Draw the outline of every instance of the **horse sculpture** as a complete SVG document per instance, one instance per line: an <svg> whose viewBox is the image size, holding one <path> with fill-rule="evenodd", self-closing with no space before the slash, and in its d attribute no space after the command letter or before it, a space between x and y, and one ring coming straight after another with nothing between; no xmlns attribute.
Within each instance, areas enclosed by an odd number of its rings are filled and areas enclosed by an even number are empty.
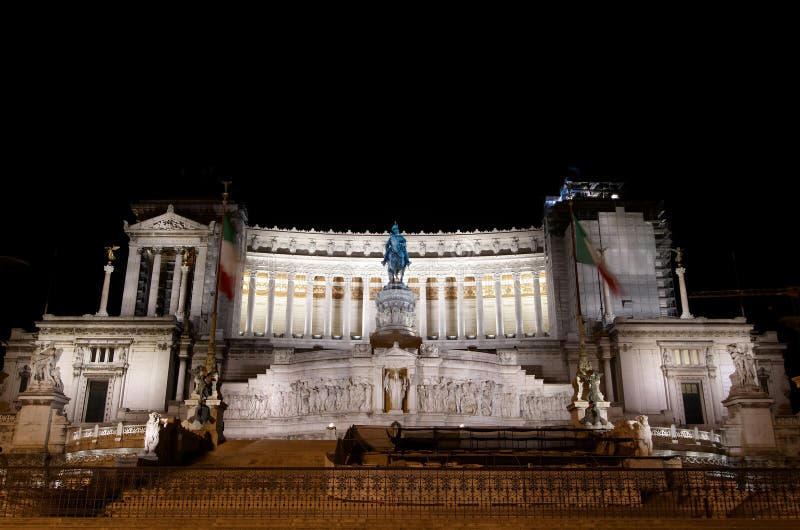
<svg viewBox="0 0 800 530"><path fill-rule="evenodd" d="M406 247L406 241L399 231L398 225L395 223L391 230L391 234L385 245L385 249L384 258L380 265L387 265L390 283L401 282L402 284L405 268L411 264Z"/></svg>

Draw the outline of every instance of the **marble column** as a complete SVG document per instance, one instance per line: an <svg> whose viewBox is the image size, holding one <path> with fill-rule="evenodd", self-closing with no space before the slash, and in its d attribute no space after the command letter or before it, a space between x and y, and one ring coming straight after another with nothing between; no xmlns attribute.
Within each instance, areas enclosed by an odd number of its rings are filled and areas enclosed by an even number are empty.
<svg viewBox="0 0 800 530"><path fill-rule="evenodd" d="M499 272L494 275L495 285L496 311L496 335L498 339L503 337L504 331L502 308L502 283L501 285L502 276Z"/></svg>
<svg viewBox="0 0 800 530"><path fill-rule="evenodd" d="M186 376L186 366L187 358L185 354L181 354L183 355L179 355L179 369L175 395L175 400L180 401L184 399L183 392L184 394L184 387Z"/></svg>
<svg viewBox="0 0 800 530"><path fill-rule="evenodd" d="M105 272L104 280L101 295L100 305L96 316L108 316L107 307L111 274L114 270L114 268L109 261L109 264L105 265L103 269Z"/></svg>
<svg viewBox="0 0 800 530"><path fill-rule="evenodd" d="M345 340L350 339L351 333L351 285L352 277L348 276L344 278L344 301L343 330L342 335Z"/></svg>
<svg viewBox="0 0 800 530"><path fill-rule="evenodd" d="M135 308L138 291L138 283L142 250L139 246L131 244L129 247L128 262L127 260L125 281L120 316L133 316L135 312Z"/></svg>
<svg viewBox="0 0 800 530"><path fill-rule="evenodd" d="M437 277L437 284L438 306L439 309L438 330L439 339L446 339L446 324L447 318L446 313L445 290L445 277Z"/></svg>
<svg viewBox="0 0 800 530"><path fill-rule="evenodd" d="M273 334L274 307L275 295L275 275L271 271L269 274L269 291L268 295L267 318L265 336L272 338Z"/></svg>
<svg viewBox="0 0 800 530"><path fill-rule="evenodd" d="M201 318L201 311L203 300L203 296L205 280L207 252L207 244L203 244L196 249L196 257L193 278L191 306L189 315L195 319Z"/></svg>
<svg viewBox="0 0 800 530"><path fill-rule="evenodd" d="M424 277L419 278L420 284L419 304L417 308L418 322L418 331L423 340L427 340L427 278Z"/></svg>
<svg viewBox="0 0 800 530"><path fill-rule="evenodd" d="M313 275L307 273L306 280L306 315L304 333L304 338L312 338L313 304L314 299L313 295L314 277Z"/></svg>
<svg viewBox="0 0 800 530"><path fill-rule="evenodd" d="M603 362L604 375L603 380L604 380L605 396L606 401L611 402L615 402L615 399L613 387L613 375L611 367L611 357L609 353L604 353L602 358Z"/></svg>
<svg viewBox="0 0 800 530"><path fill-rule="evenodd" d="M475 278L476 284L476 331L478 339L484 339L484 315L483 298L482 275L476 274Z"/></svg>
<svg viewBox="0 0 800 530"><path fill-rule="evenodd" d="M693 318L693 316L689 310L689 305L684 276L685 272L685 267L677 267L675 271L678 277L679 283L679 287L682 310L680 318L685 319Z"/></svg>
<svg viewBox="0 0 800 530"><path fill-rule="evenodd" d="M541 290L540 285L539 272L534 271L533 287L534 289L534 303L536 327L536 336L544 336L542 312Z"/></svg>
<svg viewBox="0 0 800 530"><path fill-rule="evenodd" d="M332 287L333 277L329 275L325 277L325 301L324 312L325 316L324 325L324 338L331 338L332 332Z"/></svg>
<svg viewBox="0 0 800 530"><path fill-rule="evenodd" d="M294 295L294 273L288 273L286 312L285 335L286 338L291 338L292 336L293 301Z"/></svg>
<svg viewBox="0 0 800 530"><path fill-rule="evenodd" d="M457 325L457 335L459 339L463 339L465 335L464 316L464 279L462 275L456 279L457 283L457 303L456 307Z"/></svg>
<svg viewBox="0 0 800 530"><path fill-rule="evenodd" d="M601 279L602 284L603 288L604 308L604 320L606 324L610 324L614 320L615 316L612 306L612 301L610 293L610 289L608 283Z"/></svg>
<svg viewBox="0 0 800 530"><path fill-rule="evenodd" d="M249 284L248 288L247 311L246 327L245 334L248 336L253 336L254 314L256 287L256 279L257 271L251 270L249 273Z"/></svg>
<svg viewBox="0 0 800 530"><path fill-rule="evenodd" d="M361 332L362 338L369 338L369 331L368 327L369 321L369 299L370 277L367 275L362 275L362 325Z"/></svg>
<svg viewBox="0 0 800 530"><path fill-rule="evenodd" d="M185 262L181 267L180 293L179 297L178 308L176 315L179 322L183 322L184 318L185 306L187 290L187 283L189 267Z"/></svg>
<svg viewBox="0 0 800 530"><path fill-rule="evenodd" d="M154 256L153 265L151 271L149 294L147 310L147 316L151 317L156 315L156 310L158 294L158 287L160 278L161 266L161 257L162 249L158 247L153 248Z"/></svg>
<svg viewBox="0 0 800 530"><path fill-rule="evenodd" d="M520 273L514 271L513 275L515 302L516 329L515 333L517 338L523 337L523 318L521 294Z"/></svg>
<svg viewBox="0 0 800 530"><path fill-rule="evenodd" d="M173 315L177 313L178 303L180 291L180 274L183 258L182 252L183 248L176 248L176 253L173 271L172 281L168 314Z"/></svg>

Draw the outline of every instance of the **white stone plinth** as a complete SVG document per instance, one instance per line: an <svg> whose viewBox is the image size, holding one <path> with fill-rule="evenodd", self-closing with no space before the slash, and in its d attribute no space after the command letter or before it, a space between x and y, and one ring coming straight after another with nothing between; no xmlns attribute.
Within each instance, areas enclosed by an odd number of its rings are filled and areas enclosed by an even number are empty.
<svg viewBox="0 0 800 530"><path fill-rule="evenodd" d="M598 417L591 419L587 418L587 412L590 406L590 402L583 400L577 400L566 407L570 414L573 426L577 428L596 429L610 429L614 427L608 420L608 410L610 406L610 402L604 401L600 401L593 403Z"/></svg>
<svg viewBox="0 0 800 530"><path fill-rule="evenodd" d="M186 417L181 424L183 428L192 431L200 436L204 436L205 432L209 433L212 444L216 447L222 439L222 412L225 406L220 399L207 399L201 403L201 399L190 398L184 401L186 409ZM197 416L199 410L202 405L206 405L209 409L209 422L202 423Z"/></svg>
<svg viewBox="0 0 800 530"><path fill-rule="evenodd" d="M41 453L58 454L63 453L66 440L66 430L68 422L63 413L64 406L70 401L60 390L33 390L22 393L18 397L21 407L16 416L16 421L11 451L13 453Z"/></svg>
<svg viewBox="0 0 800 530"><path fill-rule="evenodd" d="M740 394L734 395L723 401L723 405L728 409L728 417L724 424L725 442L731 456L754 456L773 455L778 453L770 407L775 402L760 392L755 392L750 395Z"/></svg>
<svg viewBox="0 0 800 530"><path fill-rule="evenodd" d="M416 298L413 292L400 282L392 282L383 288L376 296L376 332L395 331L412 335L416 335L415 320L415 312Z"/></svg>
<svg viewBox="0 0 800 530"><path fill-rule="evenodd" d="M582 420L584 419L586 411L589 405L589 401L580 400L576 400L566 407L570 414L572 422L574 427L583 427Z"/></svg>

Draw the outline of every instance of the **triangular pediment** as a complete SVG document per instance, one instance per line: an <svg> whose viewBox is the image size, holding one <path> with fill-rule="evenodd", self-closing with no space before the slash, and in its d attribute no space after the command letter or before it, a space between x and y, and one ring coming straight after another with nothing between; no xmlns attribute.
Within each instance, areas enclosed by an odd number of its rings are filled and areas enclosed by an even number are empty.
<svg viewBox="0 0 800 530"><path fill-rule="evenodd" d="M158 216L142 221L138 223L126 226L126 232L155 232L162 231L166 232L185 231L209 231L208 225L201 224L188 218L175 213L172 205L169 205L167 212Z"/></svg>
<svg viewBox="0 0 800 530"><path fill-rule="evenodd" d="M396 341L391 348L381 349L377 351L375 355L379 357L385 357L408 358L416 358L418 354L410 352L405 349L400 348Z"/></svg>

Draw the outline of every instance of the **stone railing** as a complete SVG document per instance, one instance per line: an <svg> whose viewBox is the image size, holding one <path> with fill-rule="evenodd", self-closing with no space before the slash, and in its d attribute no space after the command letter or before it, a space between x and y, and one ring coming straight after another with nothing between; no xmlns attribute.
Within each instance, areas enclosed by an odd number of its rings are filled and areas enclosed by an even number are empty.
<svg viewBox="0 0 800 530"><path fill-rule="evenodd" d="M776 416L774 419L774 424L777 426L800 426L800 417L796 416Z"/></svg>
<svg viewBox="0 0 800 530"><path fill-rule="evenodd" d="M121 421L113 424L98 424L88 429L77 427L69 428L67 435L68 451L83 450L101 446L106 448L117 447L129 447L142 445L146 428L146 424L125 424Z"/></svg>
<svg viewBox="0 0 800 530"><path fill-rule="evenodd" d="M674 424L668 427L651 427L651 433L654 440L658 438L663 439L669 439L674 443L684 443L693 442L699 445L703 441L716 445L722 445L721 435L710 431L702 431L697 428L691 429L676 428Z"/></svg>
<svg viewBox="0 0 800 530"><path fill-rule="evenodd" d="M12 413L7 413L3 414L0 414L0 425L10 425L15 423L16 418L16 414Z"/></svg>

